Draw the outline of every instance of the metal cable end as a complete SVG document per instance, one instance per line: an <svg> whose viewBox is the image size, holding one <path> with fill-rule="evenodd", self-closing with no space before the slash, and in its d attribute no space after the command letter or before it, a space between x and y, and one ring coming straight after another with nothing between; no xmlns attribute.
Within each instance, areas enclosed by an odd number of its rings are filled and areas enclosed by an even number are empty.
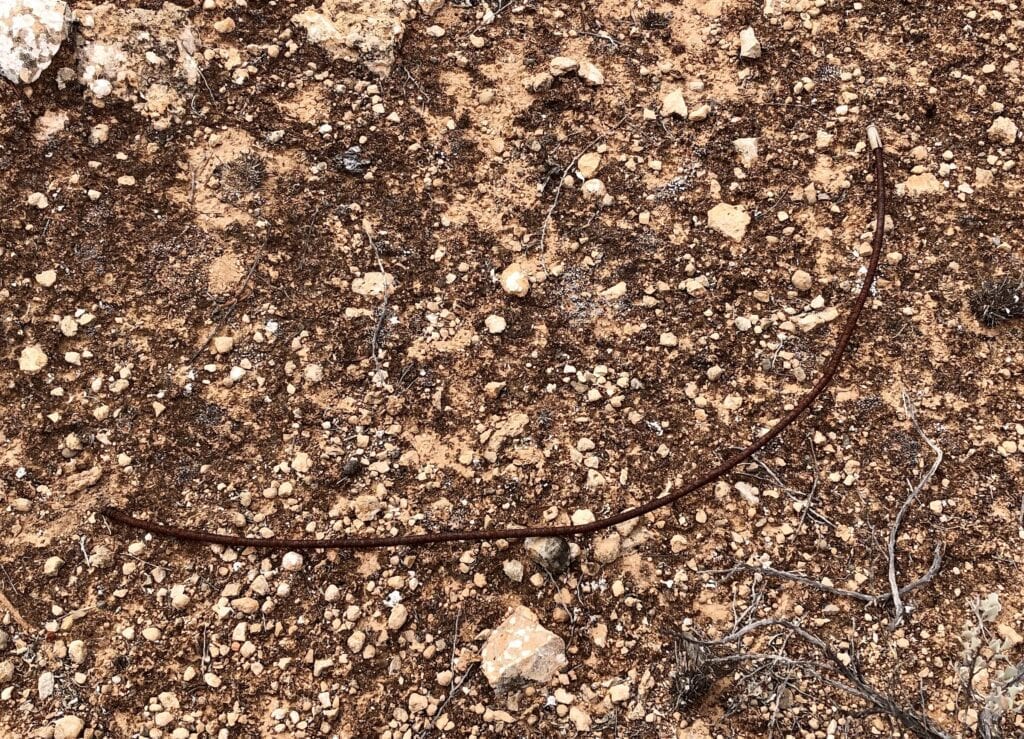
<svg viewBox="0 0 1024 739"><path fill-rule="evenodd" d="M872 150L876 150L882 148L882 141L878 129L873 123L867 130L868 141Z"/></svg>

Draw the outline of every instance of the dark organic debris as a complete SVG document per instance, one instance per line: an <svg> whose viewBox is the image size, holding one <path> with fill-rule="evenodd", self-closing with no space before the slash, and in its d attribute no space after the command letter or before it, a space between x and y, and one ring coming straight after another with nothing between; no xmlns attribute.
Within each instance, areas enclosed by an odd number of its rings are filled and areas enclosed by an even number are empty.
<svg viewBox="0 0 1024 739"><path fill-rule="evenodd" d="M648 30L663 29L669 27L669 16L653 11L647 11L643 17L641 23L643 27Z"/></svg>
<svg viewBox="0 0 1024 739"><path fill-rule="evenodd" d="M335 157L334 163L337 168L349 174L357 176L363 176L371 164L371 160L362 158L362 150L360 146L352 146L343 153Z"/></svg>
<svg viewBox="0 0 1024 739"><path fill-rule="evenodd" d="M221 181L220 199L229 202L237 201L243 195L258 190L266 180L267 173L266 162L261 156L252 152L247 152L221 166L216 171Z"/></svg>
<svg viewBox="0 0 1024 739"><path fill-rule="evenodd" d="M972 295L970 301L971 308L978 321L984 325L990 327L1011 319L1024 317L1024 277L1012 278L1006 277L999 281L983 283Z"/></svg>

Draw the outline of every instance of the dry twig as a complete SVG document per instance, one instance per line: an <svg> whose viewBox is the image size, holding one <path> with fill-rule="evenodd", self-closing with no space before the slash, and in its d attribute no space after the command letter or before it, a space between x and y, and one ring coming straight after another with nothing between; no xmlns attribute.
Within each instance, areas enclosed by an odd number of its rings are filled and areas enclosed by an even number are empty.
<svg viewBox="0 0 1024 739"><path fill-rule="evenodd" d="M859 672L851 659L842 660L824 640L793 622L782 619L764 619L747 625L720 639L714 640L704 640L683 634L682 639L706 648L718 648L738 642L748 635L766 628L781 627L798 639L817 650L823 657L823 661L793 658L785 655L753 652L741 652L709 660L725 662L762 661L793 666L820 682L853 695L866 702L876 711L886 715L899 723L907 730L924 739L949 739L949 735L941 731L924 715L901 705L892 697L883 693L867 681ZM830 677L827 673L837 674L841 680Z"/></svg>
<svg viewBox="0 0 1024 739"><path fill-rule="evenodd" d="M897 578L896 545L899 529L910 507L917 498L921 491L932 479L943 459L943 452L922 430L918 423L914 407L904 389L903 398L905 410L915 429L936 456L931 466L920 479L916 485L908 485L910 492L893 522L888 539L888 560L889 564L888 575L894 610L894 617L891 624L892 629L897 628L904 619L907 609L902 600Z"/></svg>

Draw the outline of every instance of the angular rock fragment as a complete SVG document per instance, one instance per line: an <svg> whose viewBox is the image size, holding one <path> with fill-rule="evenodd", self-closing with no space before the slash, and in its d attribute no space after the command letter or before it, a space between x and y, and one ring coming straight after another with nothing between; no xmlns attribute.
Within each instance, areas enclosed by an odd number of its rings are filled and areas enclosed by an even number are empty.
<svg viewBox="0 0 1024 739"><path fill-rule="evenodd" d="M481 650L481 668L490 685L498 691L504 691L523 681L547 682L567 664L563 639L541 626L534 612L523 606L519 606L493 631Z"/></svg>

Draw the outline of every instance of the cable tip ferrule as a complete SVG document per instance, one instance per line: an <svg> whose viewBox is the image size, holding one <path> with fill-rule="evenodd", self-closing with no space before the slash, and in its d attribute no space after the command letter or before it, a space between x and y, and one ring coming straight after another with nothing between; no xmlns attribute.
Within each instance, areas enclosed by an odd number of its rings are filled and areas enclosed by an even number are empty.
<svg viewBox="0 0 1024 739"><path fill-rule="evenodd" d="M868 142L872 150L882 149L882 141L878 130L876 126L872 124L867 129Z"/></svg>

